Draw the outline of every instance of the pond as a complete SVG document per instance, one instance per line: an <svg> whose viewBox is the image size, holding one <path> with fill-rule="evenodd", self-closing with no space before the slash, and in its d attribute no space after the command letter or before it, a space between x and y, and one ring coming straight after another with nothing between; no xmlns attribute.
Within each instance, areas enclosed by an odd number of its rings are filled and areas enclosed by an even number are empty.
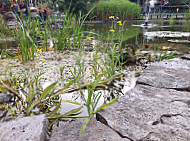
<svg viewBox="0 0 190 141"><path fill-rule="evenodd" d="M171 51L176 51L180 54L190 53L190 23L177 21L173 23L168 22L170 21L160 22L154 22L153 20L153 26L150 28L144 27L142 26L143 22L127 23L125 23L124 27L122 30L120 26L120 29L116 28L114 35L114 40L118 40L119 37L122 32L122 36L121 40L125 43L124 47L126 44L135 44L136 47L143 50L158 50L158 49L162 50L164 48L163 47ZM108 31L114 26L111 24L91 24L91 28L95 30L93 31L100 35L102 40L106 40L108 36ZM121 30L121 32L118 31ZM165 35L167 34L168 36ZM144 46L147 45L146 47Z"/></svg>
<svg viewBox="0 0 190 141"><path fill-rule="evenodd" d="M179 54L183 54L190 53L190 31L190 27L189 23L181 22L175 22L171 24L169 22L153 23L152 28L142 27L143 22L137 22L135 23L124 23L122 27L112 23L110 24L89 24L88 30L97 34L92 34L93 37L91 41L92 46L97 43L101 46L109 39L116 43L120 40L123 40L122 47L123 48L127 47L128 44L132 44L136 49L137 53L146 53L156 55L154 54L167 51L175 51ZM14 74L20 74L24 75L27 70L31 73L35 72L38 68L42 73L41 77L43 80L43 88L47 87L47 86L53 82L58 81L58 87L60 88L64 86L62 80L68 79L72 79L73 77L70 71L76 66L77 59L76 55L80 58L79 52L67 50L63 52L56 52L52 51L39 53L36 56L34 61L20 62L15 59L1 59L0 62L1 67L0 71L0 75L2 76L7 74L7 68L11 68ZM98 106L111 100L121 94L125 94L129 90L134 87L138 75L142 70L142 66L125 66L123 69L124 77L119 81L115 81L108 89L99 91L102 95L99 101ZM84 81L88 82L88 78L90 78L92 67L92 61L93 55L95 51L91 50L82 52L82 59L86 67L84 77ZM79 91L71 93L66 93L60 97L64 100L71 100L76 101L80 103L84 103ZM2 45L0 42L0 49L15 48L15 42L3 40ZM64 113L76 107L76 105L71 105L66 103L62 103L60 112ZM60 67L62 67L65 66L64 77L62 78L62 74L60 74ZM87 112L84 108L83 111L80 115L87 115ZM105 54L99 51L99 55L102 59ZM114 32L110 32L110 28L114 30ZM87 95L87 91L84 91L85 95Z"/></svg>

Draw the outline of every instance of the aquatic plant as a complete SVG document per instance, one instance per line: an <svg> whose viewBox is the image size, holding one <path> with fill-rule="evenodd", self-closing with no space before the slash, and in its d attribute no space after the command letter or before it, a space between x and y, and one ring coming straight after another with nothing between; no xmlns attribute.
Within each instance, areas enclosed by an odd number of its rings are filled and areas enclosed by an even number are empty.
<svg viewBox="0 0 190 141"><path fill-rule="evenodd" d="M117 101L117 100L120 96L120 95L111 101L107 103L102 105L99 107L97 107L97 105L102 95L101 96L101 92L95 93L97 87L99 83L97 80L91 87L87 87L88 91L88 96L86 99L84 94L83 91L80 91L83 98L85 102L85 105L87 109L88 113L88 115L84 121L82 127L81 127L79 136L81 136L83 132L84 132L87 125L91 118L99 111L111 105L115 102Z"/></svg>
<svg viewBox="0 0 190 141"><path fill-rule="evenodd" d="M0 91L8 92L14 95L15 99L13 103L5 104L1 105L1 107L5 107L8 111L12 111L12 117L15 118L20 114L24 114L26 116L30 116L28 115L34 114L34 115L46 113L49 118L53 118L55 116L59 115L59 109L62 102L72 103L73 104L77 102L62 101L57 94L54 97L55 91L55 87L57 83L57 82L50 84L47 88L43 89L41 84L40 81L42 73L38 72L32 77L29 75L21 76L23 75L14 75L10 72L7 80L5 81L4 79L4 81L0 79ZM73 114L78 112L82 107L80 104L76 104L81 106L77 109L79 110L74 112L74 110L68 114L66 114L62 115L62 118L71 116ZM71 85L67 85L63 90L69 87Z"/></svg>
<svg viewBox="0 0 190 141"><path fill-rule="evenodd" d="M169 22L170 25L173 25L174 21L173 17L170 17Z"/></svg>
<svg viewBox="0 0 190 141"><path fill-rule="evenodd" d="M13 13L14 17L17 19L17 25L14 29L10 29L8 25L6 23L6 28L14 38L19 46L20 51L18 51L18 53L20 52L22 53L17 56L20 56L21 54L20 60L25 61L29 60L34 59L34 54L37 49L37 47L35 41L35 36L33 33L33 37L30 33L35 30L36 26L35 22L32 22L30 18L27 19L29 20L24 20L24 16L21 14L22 19Z"/></svg>
<svg viewBox="0 0 190 141"><path fill-rule="evenodd" d="M83 27L83 24L88 15L88 14L84 16L80 15L77 17L71 13L66 12L64 18L63 23L57 23L57 19L52 19L48 18L47 21L43 21L41 24L38 20L31 19L30 16L26 19L24 21L24 17L21 18L15 15L14 15L17 20L17 25L14 29L10 29L8 25L5 23L6 26L8 30L17 42L19 46L20 52L19 56L20 60L25 61L29 60L34 59L34 55L38 48L42 48L44 52L45 51L50 50L55 50L78 49L84 47L87 40L86 40L84 36L82 36L84 31ZM90 33L87 31L85 31L86 36L87 34L91 35L95 33Z"/></svg>
<svg viewBox="0 0 190 141"><path fill-rule="evenodd" d="M96 12L98 18L101 19L106 20L104 19L109 19L110 14L111 15L116 17L120 17L120 19L123 19L136 18L140 16L141 9L140 6L127 0L117 0L119 1L112 0L104 1L103 0L99 1L96 5L96 10L97 14ZM96 15L91 15L94 16Z"/></svg>
<svg viewBox="0 0 190 141"><path fill-rule="evenodd" d="M155 57L155 61L160 61L167 60L175 58L179 56L176 52L177 51L169 52L166 50L167 51L162 51L161 50L160 55L155 55L154 59Z"/></svg>
<svg viewBox="0 0 190 141"><path fill-rule="evenodd" d="M0 28L0 35L1 39L3 37L9 36L9 33L6 29L6 23L2 15L0 15L0 23L1 21Z"/></svg>

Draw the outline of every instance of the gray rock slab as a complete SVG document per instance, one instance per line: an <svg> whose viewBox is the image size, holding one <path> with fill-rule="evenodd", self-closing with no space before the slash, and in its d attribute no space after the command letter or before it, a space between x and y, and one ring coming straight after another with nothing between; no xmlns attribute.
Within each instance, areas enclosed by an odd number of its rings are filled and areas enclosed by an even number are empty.
<svg viewBox="0 0 190 141"><path fill-rule="evenodd" d="M52 134L50 138L50 141L128 141L128 139L124 138L122 138L115 132L108 127L97 121L96 120L95 118L92 118L85 130L85 131L79 139L79 137L80 127L81 129L84 119L80 119L63 125L59 127L54 128Z"/></svg>
<svg viewBox="0 0 190 141"><path fill-rule="evenodd" d="M151 63L144 71L137 81L137 83L150 85L151 86L163 88L168 88L185 90L190 91L190 60L181 59L179 58L174 58L176 59L167 60L160 62Z"/></svg>
<svg viewBox="0 0 190 141"><path fill-rule="evenodd" d="M5 103L6 103L10 102L13 96L12 94L4 94L0 93L0 104Z"/></svg>
<svg viewBox="0 0 190 141"><path fill-rule="evenodd" d="M47 136L48 127L49 125L47 117L44 115L37 115L39 116L26 117L14 120L7 122L0 123L0 141L45 141Z"/></svg>
<svg viewBox="0 0 190 141"><path fill-rule="evenodd" d="M107 121L109 125L118 131L123 135L131 138L135 141L145 141L149 140L154 141L172 141L176 140L183 141L190 141L190 92L183 92L170 89L157 88L145 85L138 84L133 89L128 92L112 105L104 109L100 113Z"/></svg>
<svg viewBox="0 0 190 141"><path fill-rule="evenodd" d="M185 59L190 60L190 54L187 54L180 57L183 59Z"/></svg>

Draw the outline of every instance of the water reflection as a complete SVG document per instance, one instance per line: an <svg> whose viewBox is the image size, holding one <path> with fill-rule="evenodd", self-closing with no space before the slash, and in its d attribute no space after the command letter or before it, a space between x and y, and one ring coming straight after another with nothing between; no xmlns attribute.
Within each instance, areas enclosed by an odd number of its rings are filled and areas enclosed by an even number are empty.
<svg viewBox="0 0 190 141"><path fill-rule="evenodd" d="M138 48L142 49L146 49L143 44L148 44L150 48L147 49L158 49L162 47L163 46L170 46L171 49L179 51L181 54L188 53L190 52L189 44L190 30L190 25L189 23L181 22L176 22L170 25L169 22L153 22L152 25L157 25L150 28L141 27L140 25L144 24L142 23L136 23L135 27L133 23L125 23L124 29L123 30L124 32L119 33L116 28L116 33L114 33L115 35L113 39L115 41L119 40L120 39L116 37L119 37L122 33L123 39L122 37L124 43L123 46L125 46L125 44L135 44ZM100 24L98 25L94 25L93 27L95 32L101 35L103 41L107 39L109 34L109 30L111 25L107 24ZM175 37L175 40L180 40L182 41L176 42L171 42Z"/></svg>

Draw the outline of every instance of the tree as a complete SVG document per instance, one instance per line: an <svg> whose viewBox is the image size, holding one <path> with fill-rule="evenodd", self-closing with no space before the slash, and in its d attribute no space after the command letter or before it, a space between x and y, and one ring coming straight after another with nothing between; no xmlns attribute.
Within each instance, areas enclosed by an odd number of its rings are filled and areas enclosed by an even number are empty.
<svg viewBox="0 0 190 141"><path fill-rule="evenodd" d="M97 1L98 0L57 0L56 3L57 4L59 5L59 11L63 12L64 10L68 10L70 6L70 12L72 12L76 14L80 13L78 12L83 12L81 13L86 14L87 12L87 2L93 3Z"/></svg>

